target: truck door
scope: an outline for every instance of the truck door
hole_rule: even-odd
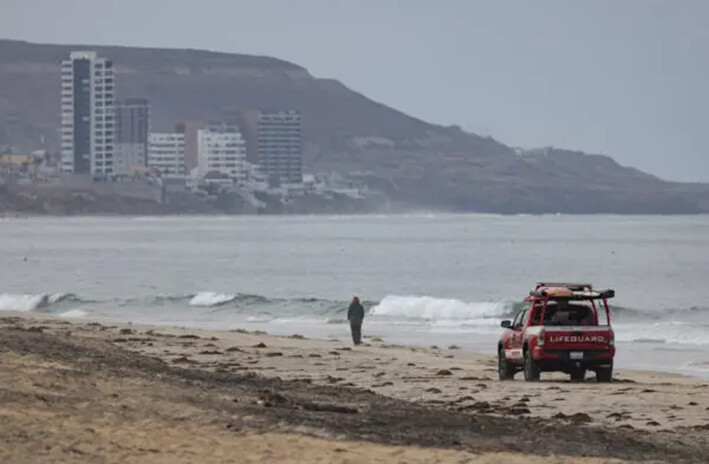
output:
[[[522,358],[523,332],[526,320],[528,309],[524,308],[515,318],[512,324],[512,331],[510,338],[509,351],[507,355],[508,359],[516,359],[518,360]]]

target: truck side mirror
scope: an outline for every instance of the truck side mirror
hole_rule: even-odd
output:
[[[508,329],[512,327],[512,322],[509,320],[503,320],[500,325],[504,328],[508,328]]]

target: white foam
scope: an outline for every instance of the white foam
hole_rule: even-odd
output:
[[[0,294],[0,310],[25,311],[31,311],[47,303],[49,297],[45,294]]]
[[[264,316],[250,316],[248,317],[247,317],[246,321],[252,323],[262,323],[269,322],[274,319],[272,317]]]
[[[204,306],[208,307],[212,306],[216,306],[227,303],[234,300],[237,296],[233,294],[224,294],[213,292],[199,292],[190,299],[189,305],[194,306]]]
[[[80,318],[85,316],[88,314],[84,311],[79,309],[73,309],[59,314],[60,317],[75,318]]]
[[[489,302],[467,303],[453,299],[443,299],[426,296],[420,297],[400,296],[392,295],[386,297],[377,305],[370,309],[370,314],[374,316],[431,321],[455,321],[459,323],[465,321],[473,321],[491,317],[502,316],[509,310],[508,304],[501,302]]]

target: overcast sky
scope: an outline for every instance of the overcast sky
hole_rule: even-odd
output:
[[[494,137],[509,145],[526,147],[555,146],[608,154],[621,162],[670,179],[709,181],[709,152],[706,136],[709,132],[709,1],[695,0],[514,0],[137,0],[0,0],[0,33],[1,37],[53,43],[81,43],[163,47],[184,47],[275,56],[305,66],[315,76],[336,78],[365,95],[433,123],[457,124],[470,131]]]

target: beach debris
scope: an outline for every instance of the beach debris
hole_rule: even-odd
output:
[[[294,334],[289,337],[289,338],[294,339],[301,340],[305,340],[306,338],[305,336],[298,334]]]
[[[323,357],[319,354],[315,353],[312,353],[308,355],[308,357],[313,358],[319,358]]]
[[[133,329],[128,328],[124,328],[119,330],[119,334],[123,334],[125,335],[130,334],[134,334],[134,333]]]
[[[339,351],[352,351],[352,348],[348,347],[340,347],[342,348],[337,348],[334,350]]]
[[[658,426],[662,425],[658,422],[653,420],[646,422],[646,425],[651,426]]]
[[[447,369],[441,369],[435,374],[438,376],[449,376],[453,375],[451,371]]]
[[[372,387],[375,388],[390,386],[394,386],[393,382],[388,381],[380,384],[373,384]]]
[[[304,402],[299,405],[304,409],[309,411],[328,412],[341,413],[348,414],[355,414],[360,412],[357,406],[351,405],[331,403],[313,402]]]
[[[201,355],[220,355],[224,354],[220,351],[216,350],[204,350],[198,353]]]
[[[552,416],[552,418],[567,421],[575,424],[579,424],[592,422],[592,418],[588,414],[584,413],[576,413],[568,415],[560,412]]]
[[[288,404],[291,402],[285,396],[278,392],[274,391],[263,391],[255,403],[266,407],[270,407],[283,406]]]
[[[443,392],[439,389],[434,387],[432,387],[425,390],[423,390],[427,393],[433,393],[438,394]]]
[[[459,346],[455,345],[451,345],[447,348],[450,350],[459,350],[460,348]]]
[[[193,339],[197,340],[202,338],[198,336],[193,334],[182,334],[184,335],[179,335],[178,338],[183,339]]]
[[[264,354],[267,357],[278,357],[283,356],[283,353],[281,352],[268,352]]]
[[[531,414],[531,412],[528,408],[524,407],[513,407],[507,410],[507,412],[512,415],[520,415]]]
[[[265,343],[261,342],[253,346],[255,348],[267,348],[267,345]]]
[[[183,363],[192,364],[196,364],[197,362],[185,356],[182,356],[175,358],[171,361],[176,364]]]
[[[226,349],[225,352],[244,352],[243,350],[238,347],[234,346]]]

